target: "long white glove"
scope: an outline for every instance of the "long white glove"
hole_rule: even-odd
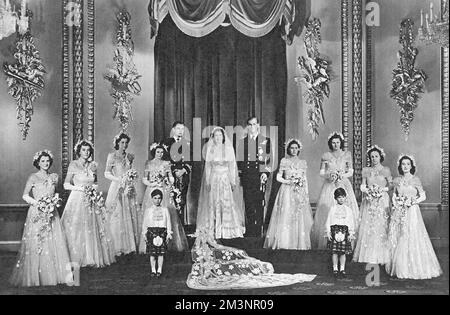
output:
[[[360,189],[361,192],[363,193],[367,193],[368,191],[367,185],[363,184],[361,184]]]
[[[64,188],[65,190],[76,191],[83,191],[83,187],[81,186],[76,186],[69,183],[64,183]]]
[[[27,204],[34,205],[38,204],[37,203],[37,200],[36,200],[28,195],[23,195],[23,200],[27,202]]]
[[[105,178],[110,180],[111,181],[120,182],[121,180],[121,178],[113,175],[111,172],[105,172],[104,174]]]

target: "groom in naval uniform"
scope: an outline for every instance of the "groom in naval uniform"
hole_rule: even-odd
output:
[[[171,170],[175,180],[174,185],[181,193],[181,197],[179,201],[174,200],[181,221],[183,225],[187,224],[185,217],[186,200],[190,181],[191,167],[188,161],[190,161],[190,142],[184,137],[185,133],[185,127],[183,122],[177,120],[172,127],[172,132],[173,136],[163,141],[162,144],[166,147],[169,156],[168,158],[171,163]]]
[[[259,133],[260,129],[259,121],[257,117],[252,117],[247,120],[247,134],[239,144],[243,146],[243,157],[238,160],[238,167],[243,188],[245,207],[246,231],[245,237],[262,237],[263,231],[266,186],[271,170],[270,165],[273,153],[271,149],[271,143],[270,138],[266,137]],[[237,146],[237,150],[242,150]]]

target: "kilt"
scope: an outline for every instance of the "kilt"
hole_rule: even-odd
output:
[[[352,255],[352,245],[349,239],[349,234],[348,227],[343,225],[332,225],[331,228],[331,242],[329,239],[327,245],[333,254],[343,254]],[[338,239],[340,235],[342,239]],[[343,234],[343,239],[342,237]]]
[[[161,256],[165,254],[167,250],[167,243],[166,239],[167,235],[167,229],[160,227],[148,227],[146,235],[146,250],[147,254],[154,256]]]

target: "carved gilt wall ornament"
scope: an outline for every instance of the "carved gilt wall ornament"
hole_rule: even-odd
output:
[[[321,35],[320,31],[321,23],[319,19],[313,18],[308,21],[304,42],[307,56],[302,56],[298,58],[298,66],[301,71],[301,76],[296,78],[297,83],[303,83],[306,88],[304,95],[308,108],[308,115],[307,119],[309,132],[314,140],[319,136],[319,124],[325,124],[324,114],[322,105],[325,97],[329,97],[330,93],[330,89],[329,85],[331,78],[330,72],[331,72],[330,62],[320,57],[319,46],[321,42]]]
[[[132,112],[132,107],[133,95],[140,95],[141,91],[141,87],[138,80],[141,76],[138,72],[135,64],[133,60],[134,50],[134,44],[132,40],[131,29],[131,16],[127,11],[123,10],[117,14],[118,28],[116,37],[117,43],[114,54],[113,65],[103,77],[110,82],[112,88],[110,93],[114,100],[114,113],[113,118],[120,123],[122,130],[126,130],[133,119]]]
[[[418,102],[421,93],[424,93],[425,83],[427,76],[424,71],[415,68],[415,63],[419,50],[415,47],[413,45],[415,38],[413,30],[414,22],[410,19],[404,19],[401,23],[399,43],[402,45],[402,50],[400,50],[398,54],[399,60],[397,67],[393,71],[393,76],[392,87],[390,95],[396,102],[400,110],[400,121],[402,129],[405,134],[405,139],[407,140],[410,132],[411,124],[414,118],[414,111],[418,106]]]
[[[14,54],[15,63],[4,63],[3,68],[6,75],[6,81],[8,85],[8,92],[16,101],[17,117],[23,141],[27,138],[30,128],[31,119],[33,114],[33,103],[39,98],[44,87],[44,75],[46,71],[41,59],[38,50],[36,46],[29,27],[27,31],[23,35],[17,32],[17,38],[15,43]],[[32,16],[31,11],[27,10],[27,16],[30,20]]]

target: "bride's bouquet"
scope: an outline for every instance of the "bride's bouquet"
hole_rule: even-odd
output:
[[[366,196],[365,195],[366,199],[370,202],[377,201],[383,196],[384,191],[382,187],[374,184],[367,187]]]
[[[40,227],[37,234],[38,240],[38,253],[39,255],[43,252],[42,244],[46,236],[51,232],[52,228],[51,222],[55,214],[56,209],[61,206],[61,200],[58,194],[54,194],[53,196],[45,196],[38,200],[37,210],[37,214],[33,217],[32,222],[35,223],[40,223]]]
[[[84,189],[84,200],[87,206],[98,215],[100,215],[104,214],[106,210],[105,203],[102,192],[99,192],[95,186],[85,186]]]
[[[134,169],[130,169],[122,176],[121,185],[121,186],[129,197],[132,197],[136,195],[136,193],[134,185],[138,177],[138,172]]]

